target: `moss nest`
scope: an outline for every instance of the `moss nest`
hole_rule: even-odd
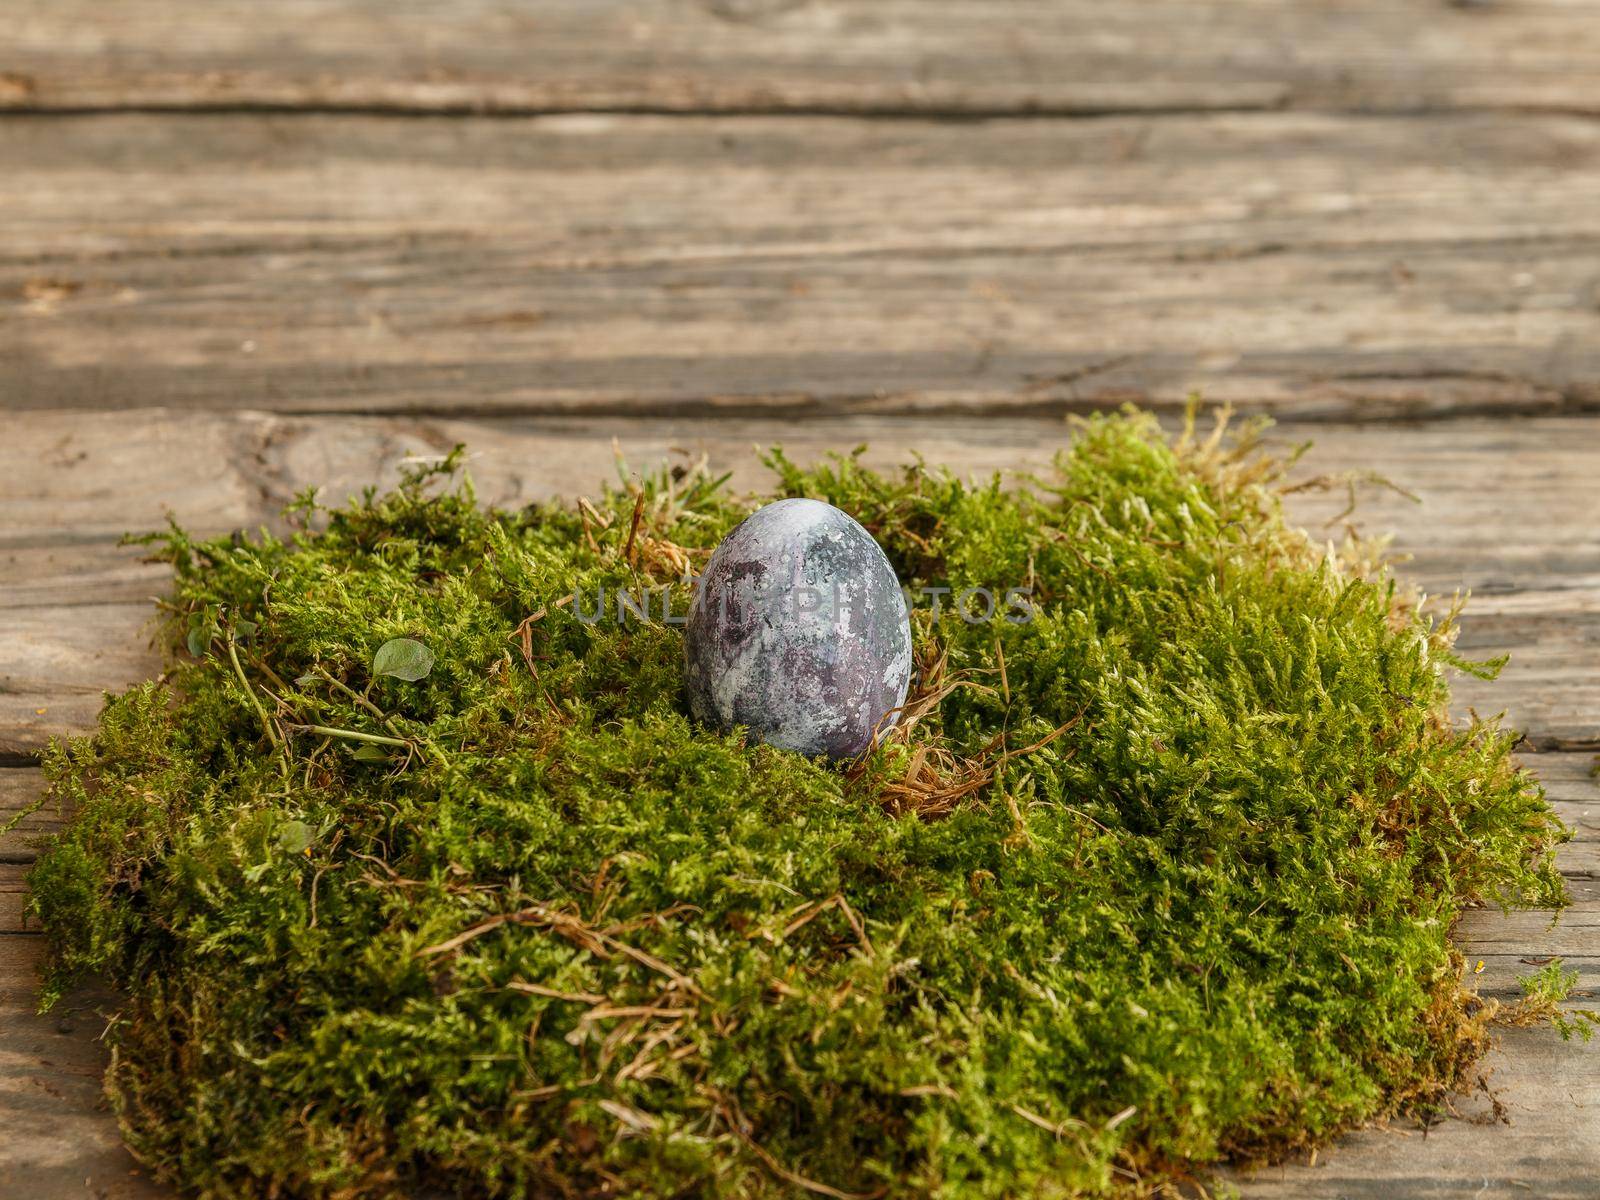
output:
[[[126,994],[110,1027],[107,1087],[131,1149],[159,1177],[208,1196],[369,1197],[430,1188],[468,1196],[1129,1196],[1197,1186],[1211,1164],[1280,1157],[1375,1116],[1428,1109],[1472,1077],[1493,1009],[1466,990],[1449,931],[1465,905],[1562,903],[1550,852],[1564,831],[1492,722],[1453,727],[1446,713],[1452,631],[1358,543],[1322,546],[1283,519],[1284,466],[1256,437],[1169,437],[1133,413],[1081,423],[1046,475],[1001,487],[915,466],[881,476],[847,456],[804,470],[773,454],[779,495],[827,499],[870,529],[909,588],[1030,588],[1033,620],[977,622],[915,605],[917,668],[905,722],[865,758],[839,768],[696,727],[684,713],[682,627],[660,619],[584,621],[567,597],[678,581],[755,504],[684,468],[612,487],[589,501],[492,511],[442,463],[330,511],[307,496],[290,512],[299,532],[197,540],[174,528],[153,542],[176,574],[163,625],[173,656],[164,676],[109,699],[96,734],[49,751],[52,796],[76,814],[32,870],[33,905],[53,948],[46,1004],[85,972],[104,974]]]

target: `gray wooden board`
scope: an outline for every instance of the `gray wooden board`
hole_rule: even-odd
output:
[[[0,857],[0,863],[10,864],[27,863],[34,859],[37,843],[60,829],[63,815],[53,804],[38,808],[26,817],[20,814],[34,808],[42,798],[44,785],[41,772],[36,768],[0,768],[0,832]],[[0,918],[0,928],[4,927],[4,920]]]
[[[1152,0],[1110,4],[1087,0],[545,0],[457,0],[448,6],[388,0],[119,0],[9,0],[0,36],[0,104],[23,110],[132,106],[186,108],[263,106],[451,111],[625,108],[963,113],[1329,107],[1368,112],[1471,106],[1598,111],[1593,69],[1600,46],[1600,7],[1591,0]]]
[[[24,911],[27,902],[26,879],[28,863],[4,861],[0,863],[0,936],[29,934],[38,932],[37,926],[26,918]]]
[[[320,484],[334,501],[393,471],[407,452],[435,453],[465,441],[484,496],[508,503],[587,492],[615,474],[612,438],[635,468],[659,465],[682,446],[735,473],[735,486],[752,487],[767,478],[750,447],[779,440],[801,461],[865,441],[869,463],[903,462],[914,448],[968,472],[1041,468],[1068,436],[1064,423],[1036,418],[905,420],[833,417],[780,427],[758,420],[465,421],[149,411],[33,413],[13,423],[0,451],[0,757],[36,755],[49,736],[89,727],[104,688],[125,686],[160,670],[151,642],[152,597],[163,588],[164,569],[140,563],[143,550],[115,544],[122,532],[160,529],[169,513],[198,532],[213,533],[270,522],[297,490]],[[1378,472],[1414,492],[1421,504],[1378,486],[1363,487],[1361,517],[1372,531],[1394,530],[1396,551],[1413,556],[1403,571],[1433,592],[1475,591],[1459,645],[1473,655],[1514,654],[1498,684],[1459,679],[1459,708],[1499,711],[1540,746],[1600,749],[1600,549],[1592,521],[1600,506],[1600,416],[1499,421],[1461,418],[1405,434],[1383,426],[1283,426],[1277,435],[1285,445],[1313,435],[1319,444],[1297,469],[1296,480],[1356,471]],[[1292,512],[1332,538],[1343,529],[1323,526],[1346,504],[1343,489],[1290,496]]]
[[[1214,400],[1320,420],[1600,410],[1600,123],[1571,115],[1452,113],[1382,117],[1277,112],[986,122],[981,129],[946,122],[618,115],[400,120],[358,115],[104,115],[0,122],[0,408],[227,407],[326,412],[808,417],[821,413],[1032,413],[1141,403],[1173,409],[1196,387]]]
[[[42,938],[0,934],[0,1194],[22,1200],[154,1200],[171,1194],[146,1180],[120,1141],[115,1121],[102,1097],[101,1077],[106,1057],[98,1038],[115,997],[91,989],[80,991],[47,1016],[36,1015],[36,968],[45,951]]]
[[[1600,1037],[1585,1045],[1563,1043],[1546,1029],[1501,1031],[1498,1048],[1483,1063],[1496,1098],[1505,1106],[1504,1122],[1493,1120],[1485,1095],[1460,1098],[1456,1105],[1459,1115],[1424,1130],[1404,1125],[1358,1131],[1322,1150],[1311,1163],[1301,1161],[1237,1178],[1245,1200],[1410,1200],[1429,1196],[1464,1200],[1595,1200],[1600,1188]]]

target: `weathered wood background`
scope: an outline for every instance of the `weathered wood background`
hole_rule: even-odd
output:
[[[780,441],[801,458],[867,441],[876,462],[922,453],[973,473],[1038,466],[1065,437],[1062,415],[1134,401],[1170,413],[1190,390],[1277,418],[1284,441],[1317,440],[1303,474],[1379,471],[1421,498],[1367,488],[1364,525],[1394,531],[1408,571],[1433,591],[1474,590],[1462,646],[1515,657],[1498,686],[1462,681],[1460,705],[1506,711],[1575,837],[1560,856],[1576,903],[1563,915],[1474,913],[1460,932],[1482,992],[1514,998],[1516,976],[1553,954],[1577,969],[1590,1006],[1600,991],[1600,790],[1587,772],[1600,746],[1600,0],[453,0],[445,5],[373,0],[4,0],[0,29],[0,823],[40,794],[37,756],[48,738],[89,728],[102,693],[160,669],[145,627],[163,576],[117,538],[176,517],[206,532],[262,524],[304,485],[347,491],[390,473],[404,452],[469,443],[483,491],[506,501],[586,490],[612,470],[612,440],[637,464],[689,449],[759,484],[752,444]],[[1484,1123],[1481,1098],[1432,1130],[1365,1131],[1319,1155],[1240,1182],[1246,1196],[1600,1196],[1600,1051],[1514,1030],[1486,1065],[1512,1123]],[[23,919],[27,862],[60,815],[44,811],[0,842],[0,1195],[151,1197],[98,1103],[97,994],[45,1019],[30,1015],[40,937]],[[1305,493],[1295,512],[1315,526],[1338,514],[1342,495]]]

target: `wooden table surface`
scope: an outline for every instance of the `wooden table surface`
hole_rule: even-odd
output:
[[[1575,902],[1565,914],[1473,912],[1458,931],[1482,992],[1510,1000],[1531,964],[1559,954],[1600,1005],[1600,789],[1588,773],[1600,744],[1600,0],[372,0],[4,0],[0,28],[0,822],[39,794],[38,754],[49,738],[90,729],[102,694],[159,670],[147,624],[164,576],[116,539],[176,518],[207,533],[268,523],[297,489],[319,483],[335,496],[392,473],[403,454],[468,442],[482,493],[507,502],[588,490],[613,471],[612,442],[639,465],[688,449],[760,485],[752,444],[780,442],[801,459],[866,441],[877,463],[914,451],[972,473],[1040,465],[1066,436],[1063,416],[1133,401],[1171,415],[1189,391],[1277,418],[1284,443],[1316,440],[1301,475],[1380,472],[1422,499],[1365,488],[1363,525],[1393,531],[1407,571],[1434,592],[1473,589],[1462,647],[1515,656],[1498,686],[1462,680],[1459,709],[1505,710],[1574,836],[1559,856]],[[1238,1181],[1246,1197],[1600,1197],[1600,1045],[1566,1047],[1548,1030],[1507,1031],[1485,1066],[1510,1123],[1485,1121],[1482,1095],[1433,1129],[1363,1130],[1316,1156]],[[0,1194],[43,1200],[166,1196],[136,1173],[99,1098],[101,993],[85,993],[48,1019],[31,1015],[40,936],[22,917],[32,840],[59,822],[47,811],[0,840]],[[1343,495],[1296,495],[1294,513],[1316,527],[1339,514]]]

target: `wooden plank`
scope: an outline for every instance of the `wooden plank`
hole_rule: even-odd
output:
[[[318,486],[326,503],[337,503],[372,483],[394,482],[397,463],[409,454],[441,453],[460,441],[470,446],[469,470],[486,501],[505,504],[589,492],[616,477],[613,440],[635,470],[705,452],[718,470],[732,470],[734,489],[754,488],[770,481],[751,449],[781,443],[802,460],[865,443],[865,461],[887,468],[917,452],[968,477],[1037,470],[1071,437],[1062,420],[836,416],[794,424],[755,420],[460,420],[188,414],[153,408],[139,412],[28,413],[14,421],[0,450],[0,609],[51,603],[141,601],[159,590],[166,571],[143,563],[143,550],[112,546],[123,534],[163,529],[170,514],[192,528],[216,533],[268,521],[304,487]],[[1473,613],[1481,617],[1552,613],[1575,618],[1593,611],[1600,577],[1600,544],[1590,533],[1600,488],[1589,465],[1600,446],[1600,421],[1587,417],[1526,422],[1464,421],[1417,430],[1282,423],[1268,438],[1280,450],[1311,441],[1295,480],[1326,476],[1329,486],[1291,496],[1291,514],[1319,536],[1341,537],[1349,497],[1340,475],[1357,472],[1358,506],[1352,518],[1370,533],[1395,530],[1402,574],[1434,592],[1471,588]],[[1381,475],[1409,495],[1371,480]]]
[[[1600,1118],[1600,1038],[1587,1044],[1563,1043],[1544,1028],[1501,1031],[1498,1047],[1484,1062],[1495,1097],[1504,1107],[1504,1123],[1496,1121],[1486,1094],[1455,1100],[1458,1115],[1424,1130],[1402,1125],[1364,1130],[1345,1136],[1316,1156],[1311,1166],[1302,1161],[1235,1178],[1246,1200],[1393,1200],[1397,1197],[1472,1197],[1487,1200],[1593,1200],[1600,1171],[1600,1143],[1593,1135]]]
[[[1538,755],[1525,755],[1524,759],[1538,775],[1552,801],[1565,806],[1566,821],[1595,829],[1600,836],[1600,755],[1589,753],[1550,753]]]
[[[171,1194],[151,1184],[123,1147],[115,1123],[102,1097],[101,1081],[106,1055],[98,1037],[116,998],[98,990],[79,991],[49,1016],[36,1015],[36,970],[44,951],[43,938],[0,934],[0,1138],[0,1175],[8,1194],[35,1200],[158,1200]]]
[[[58,832],[62,825],[62,815],[53,804],[46,805],[20,820],[14,829],[0,833],[0,863],[25,863],[34,860],[37,840]],[[0,832],[42,798],[45,786],[42,773],[35,768],[0,768]]]
[[[160,659],[150,647],[145,631],[153,612],[147,604],[87,604],[74,607],[67,616],[53,602],[37,607],[8,610],[0,641],[0,762],[25,762],[42,751],[51,737],[92,730],[105,689],[120,689],[160,672]]]
[[[1592,824],[1568,824],[1574,831],[1574,839],[1559,848],[1557,861],[1570,883],[1600,883],[1600,837],[1595,836]],[[1595,933],[1591,926],[1585,925],[1581,928],[1588,931],[1582,935],[1592,946],[1595,953],[1600,954],[1600,933]],[[1530,935],[1542,926],[1539,921],[1549,922],[1550,916],[1546,912],[1536,920],[1530,915],[1526,928]],[[1571,808],[1558,802],[1552,806],[1563,821],[1567,823]],[[1588,806],[1588,810],[1592,815],[1600,811],[1600,804]],[[1526,760],[1533,769],[1537,770],[1537,756]],[[1497,916],[1499,910],[1484,910]],[[1589,890],[1579,893],[1587,897]]]
[[[1600,45],[1600,9],[1590,0],[1502,0],[1489,4],[1419,0],[1143,0],[1137,4],[1101,4],[1088,0],[621,0],[458,0],[445,12],[427,4],[340,0],[126,0],[111,7],[92,0],[10,0],[0,49],[6,71],[0,104],[27,110],[121,107],[307,107],[432,111],[625,109],[973,114],[1311,107],[1382,111],[1476,106],[1596,111],[1592,70]]]
[[[360,116],[113,116],[0,120],[0,403],[9,409],[166,406],[447,415],[811,416],[834,413],[1034,413],[1141,403],[1174,409],[1197,387],[1213,400],[1325,421],[1600,409],[1600,313],[1592,264],[1600,250],[1600,123],[1559,115],[1360,118],[1274,113],[1068,121],[994,121],[981,130],[943,122],[582,116],[501,120],[399,121]]]
[[[1559,914],[1538,910],[1503,913],[1497,910],[1475,910],[1462,920],[1461,935],[1464,948],[1475,955],[1513,954],[1534,958],[1562,958],[1570,965],[1587,964],[1588,978],[1579,985],[1590,989],[1600,987],[1600,905],[1589,902],[1576,904]],[[1592,851],[1585,857],[1592,863],[1598,858]]]
[[[0,861],[0,937],[38,932],[36,923],[24,917],[27,894],[25,880],[28,864]]]
[[[1037,420],[831,418],[780,428],[761,421],[462,421],[150,412],[29,413],[0,445],[0,561],[16,564],[0,590],[0,755],[35,755],[49,737],[90,728],[102,688],[120,688],[159,671],[159,658],[149,648],[150,595],[162,589],[161,568],[139,565],[140,549],[114,545],[121,532],[161,527],[168,511],[195,530],[212,533],[265,522],[302,487],[321,484],[335,500],[392,473],[407,452],[436,452],[463,441],[475,449],[472,470],[486,499],[508,503],[586,492],[614,475],[612,437],[635,465],[654,465],[684,446],[735,472],[735,487],[753,487],[766,479],[749,447],[780,438],[801,461],[866,441],[873,465],[902,463],[913,449],[971,473],[1042,467],[1067,436],[1060,422]],[[1479,590],[1460,643],[1470,654],[1515,653],[1496,685],[1463,677],[1456,686],[1460,710],[1508,711],[1510,722],[1546,748],[1600,749],[1600,546],[1594,542],[1592,517],[1600,508],[1600,473],[1593,469],[1600,417],[1497,422],[1464,419],[1430,427],[1426,436],[1399,436],[1384,427],[1316,426],[1318,444],[1301,475],[1376,470],[1411,488],[1423,504],[1377,489],[1364,489],[1370,529],[1396,531],[1395,550],[1413,555],[1402,571],[1433,591]],[[1294,514],[1318,528],[1345,503],[1343,493],[1291,496]],[[1284,427],[1283,440],[1298,441],[1307,427]]]

